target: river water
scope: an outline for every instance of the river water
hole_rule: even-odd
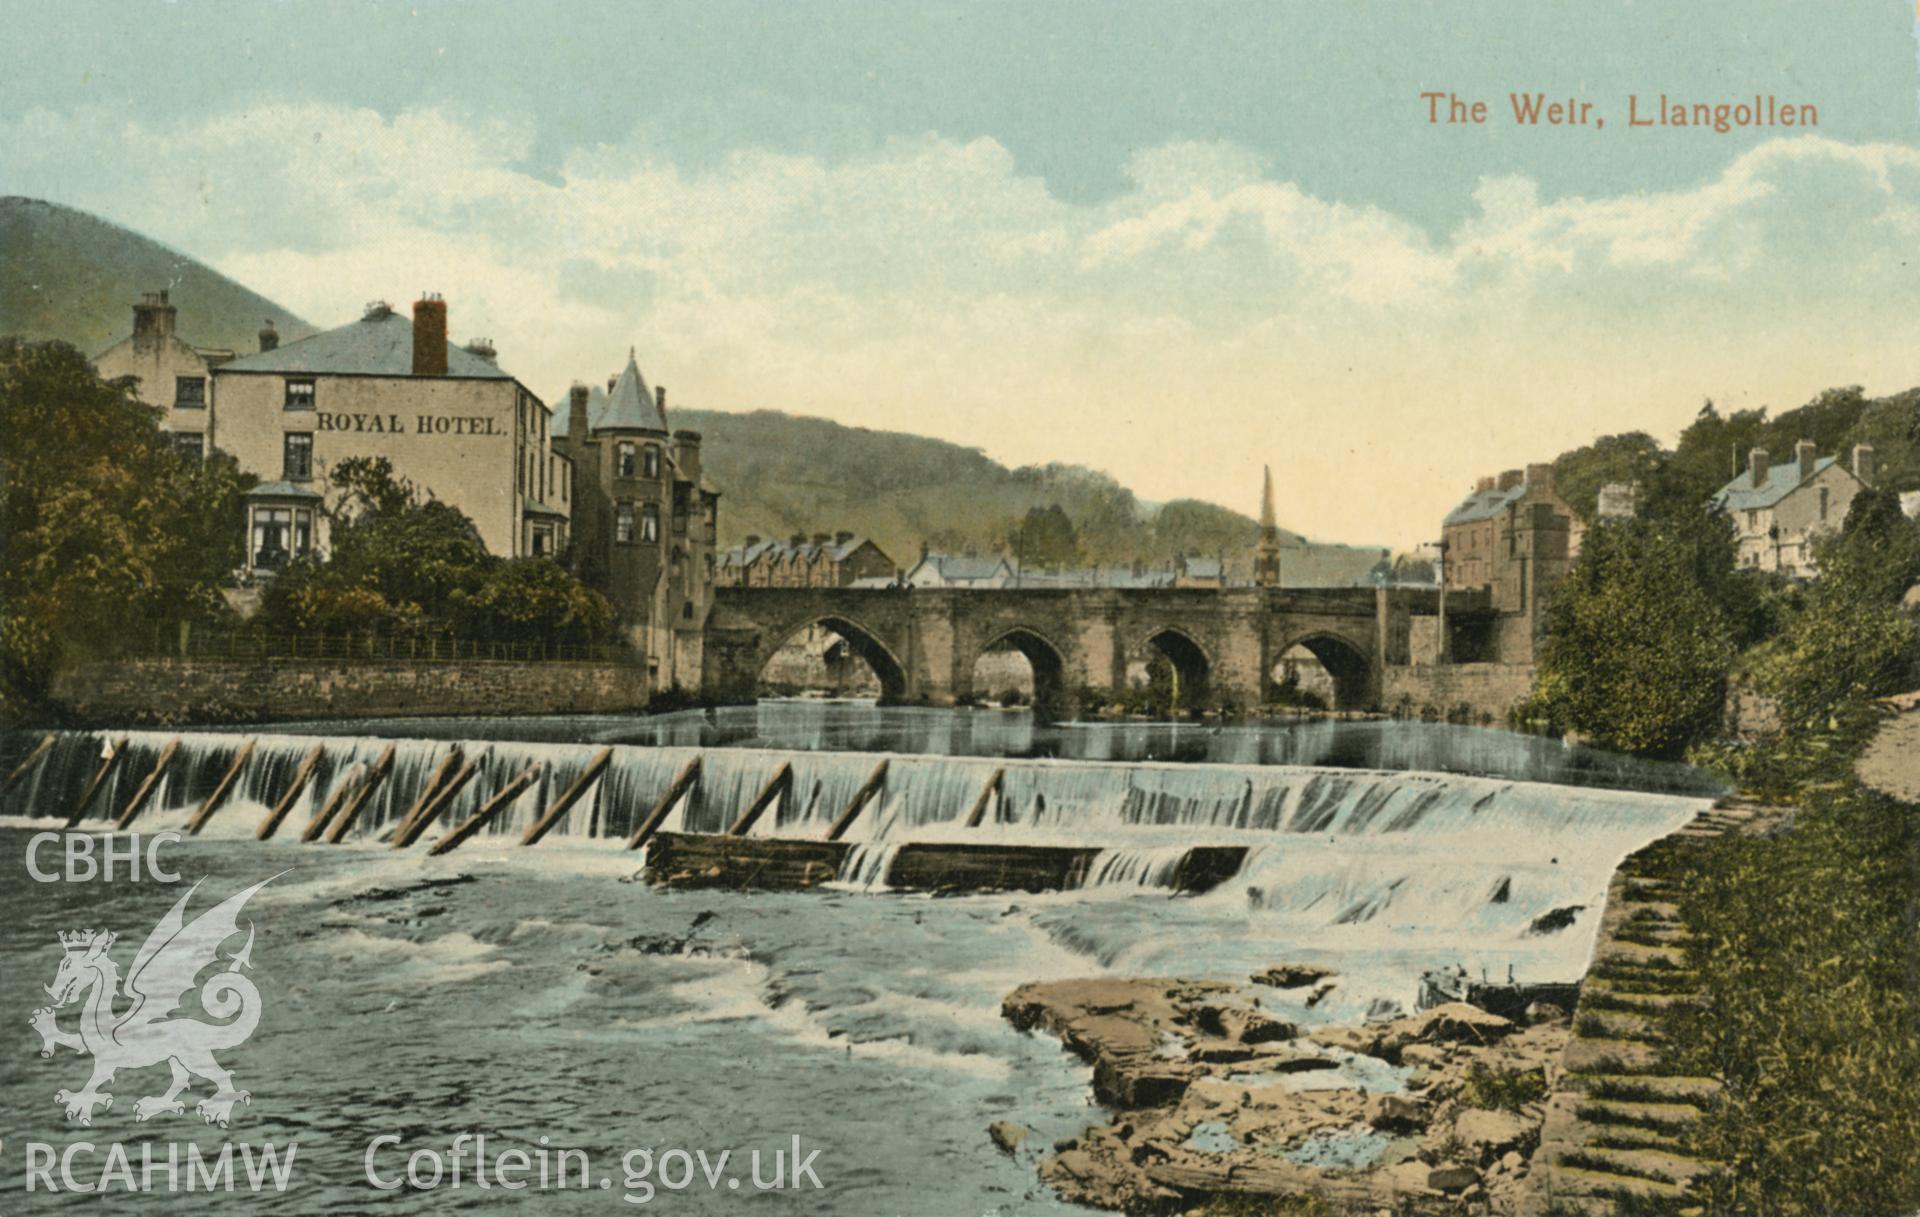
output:
[[[1004,994],[1026,980],[1107,974],[1235,977],[1283,960],[1336,967],[1339,984],[1310,1010],[1301,990],[1265,998],[1278,1014],[1303,1022],[1349,1021],[1412,999],[1420,970],[1445,965],[1541,980],[1576,978],[1584,967],[1609,874],[1624,853],[1680,825],[1714,794],[1701,776],[1500,732],[1416,724],[1319,722],[1228,728],[1158,724],[1039,728],[1018,714],[790,703],[665,717],[296,725],[261,732],[233,793],[198,838],[163,848],[162,862],[197,883],[193,913],[273,875],[245,912],[264,1015],[250,1040],[220,1056],[254,1097],[225,1132],[174,1115],[136,1124],[132,1101],[166,1088],[163,1067],[123,1072],[74,1170],[98,1178],[110,1142],[164,1156],[169,1144],[299,1144],[289,1190],[222,1199],[239,1211],[431,1213],[454,1207],[529,1213],[1031,1214],[1069,1210],[1035,1182],[1032,1153],[1094,1121],[1086,1071],[1050,1038],[1013,1033],[997,1015]],[[53,1091],[84,1083],[87,1063],[64,1050],[43,1061],[27,1023],[62,957],[57,931],[111,927],[122,972],[184,888],[146,881],[30,883],[23,867],[29,836],[69,812],[99,761],[100,738],[72,735],[0,804],[0,848],[9,860],[0,943],[0,1021],[16,1029],[0,1065],[10,1124],[0,1159],[17,1182],[23,1143],[75,1144]],[[874,767],[876,750],[893,753],[885,793],[854,826],[855,858],[832,891],[783,895],[658,891],[633,880],[640,860],[621,840],[689,758],[704,756],[703,777],[668,826],[719,830],[780,763],[794,766],[793,794],[754,831],[816,838]],[[899,841],[957,837],[1100,845],[1095,883],[1078,892],[938,898],[889,892],[872,880]],[[448,1150],[460,1133],[486,1133],[490,1151],[576,1148],[590,1156],[589,1187],[541,1192],[475,1188],[469,1160],[461,1189],[378,1191],[365,1177],[369,1141],[381,1180],[400,1176],[412,1149]],[[456,739],[478,770],[443,822],[462,820],[514,774],[539,763],[542,778],[467,847],[437,859],[380,843]],[[134,829],[178,828],[230,767],[243,735],[189,732]],[[392,743],[394,772],[340,847],[299,844],[299,832],[332,790]],[[1250,846],[1243,870],[1210,894],[1176,897],[1164,886],[1171,859],[1193,843]],[[713,1190],[698,1172],[684,1191],[625,1176],[621,1155],[644,1147],[676,1181],[666,1150],[734,1152]],[[536,848],[512,843],[545,803],[610,743],[615,757],[596,789]],[[135,732],[86,826],[125,806],[173,734]],[[746,1163],[759,1149],[763,1181],[798,1136],[823,1188],[756,1189]],[[326,748],[313,780],[270,842],[252,836],[320,735]],[[1007,771],[985,826],[967,831],[957,822],[995,768]],[[998,1152],[984,1130],[1004,1118],[1037,1130],[1020,1158]],[[160,1192],[136,1201],[141,1213],[200,1211],[204,1195]],[[3,1212],[50,1212],[71,1196],[15,1193]],[[1572,910],[1570,926],[1539,933],[1538,918]]]

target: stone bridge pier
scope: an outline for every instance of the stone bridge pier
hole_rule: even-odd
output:
[[[877,673],[886,701],[946,705],[972,698],[975,663],[987,651],[1018,649],[1032,665],[1039,707],[1056,715],[1072,711],[1084,699],[1109,699],[1128,685],[1130,669],[1159,655],[1172,663],[1185,707],[1259,704],[1282,655],[1297,645],[1309,649],[1334,678],[1336,709],[1361,709],[1381,704],[1384,665],[1407,663],[1411,617],[1433,593],[1380,589],[957,589],[725,588],[718,591],[705,633],[702,694],[720,701],[751,701],[770,657],[800,630],[818,624],[839,635]]]

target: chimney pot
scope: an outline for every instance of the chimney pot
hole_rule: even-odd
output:
[[[1804,482],[1812,476],[1817,459],[1817,448],[1813,441],[1803,438],[1796,443],[1795,452],[1799,481]]]
[[[609,395],[614,391],[618,381],[617,375],[613,375],[608,377],[606,390]]]
[[[427,293],[413,305],[412,374],[418,376],[444,376],[448,370],[447,339],[447,305],[437,294]]]
[[[1750,450],[1749,463],[1750,482],[1752,487],[1757,488],[1766,485],[1768,479],[1769,461],[1769,452],[1766,448],[1756,447]]]
[[[1852,464],[1854,476],[1864,485],[1873,486],[1876,477],[1875,450],[1870,444],[1857,444],[1852,451]]]

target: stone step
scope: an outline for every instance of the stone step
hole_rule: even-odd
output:
[[[1628,1100],[1585,1098],[1577,1106],[1576,1115],[1583,1122],[1598,1125],[1621,1123],[1647,1122],[1660,1125],[1685,1125],[1700,1119],[1700,1110],[1691,1104]]]
[[[1612,1198],[1621,1195],[1663,1200],[1679,1200],[1684,1194],[1682,1187],[1630,1175],[1623,1175],[1601,1170],[1550,1163],[1541,1174],[1545,1184],[1544,1190],[1557,1203],[1570,1206],[1578,1205],[1585,1213],[1612,1214],[1617,1210]]]
[[[1602,966],[1617,964],[1635,965],[1644,964],[1649,960],[1662,959],[1677,965],[1685,965],[1685,955],[1679,948],[1670,946],[1656,946],[1608,939],[1595,955],[1594,964]]]
[[[1632,1040],[1658,1036],[1659,1028],[1656,1020],[1648,1016],[1612,1010],[1595,1010],[1582,1003],[1575,1025],[1576,1036],[1583,1038],[1598,1038],[1612,1040]],[[1589,1022],[1598,1024],[1598,1031],[1584,1029]]]
[[[1556,1151],[1554,1165],[1559,1167],[1567,1155],[1575,1155],[1574,1169],[1602,1171],[1620,1176],[1635,1177],[1684,1187],[1694,1179],[1719,1169],[1718,1164],[1668,1151],[1648,1149],[1616,1149],[1582,1146],[1573,1149]]]
[[[1658,1102],[1706,1104],[1712,1101],[1721,1091],[1720,1083],[1710,1078],[1648,1074],[1632,1074],[1585,1073],[1569,1077],[1569,1084],[1591,1095],[1611,1087],[1628,1087],[1658,1095]]]
[[[1640,1041],[1574,1037],[1562,1052],[1562,1064],[1569,1073],[1592,1073],[1612,1076],[1624,1071],[1636,1073],[1657,1069],[1659,1061],[1657,1046]]]
[[[1588,997],[1582,1000],[1581,1012],[1590,1010],[1596,1013],[1618,1012],[1615,1003],[1631,1007],[1631,1012],[1651,1015],[1674,1006],[1699,1004],[1701,999],[1697,993],[1677,993],[1641,990],[1609,980],[1588,981]],[[1603,994],[1605,999],[1604,1004],[1598,1000]]]

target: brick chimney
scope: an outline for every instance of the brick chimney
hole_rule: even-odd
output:
[[[1874,485],[1876,474],[1874,447],[1868,444],[1857,444],[1852,451],[1852,470],[1856,479],[1866,486]]]
[[[466,352],[489,363],[497,363],[497,349],[491,339],[483,338],[473,338],[463,347]]]
[[[259,351],[264,353],[276,350],[279,343],[279,338],[273,319],[267,319],[263,327],[258,332]]]
[[[655,391],[657,407],[663,419],[665,418],[667,401],[667,392],[665,386],[661,385],[656,385]]]
[[[571,386],[569,394],[568,437],[571,444],[584,444],[589,438],[588,408],[589,388],[584,384],[576,383]]]
[[[1526,468],[1524,481],[1530,486],[1544,491],[1553,489],[1553,466],[1549,463],[1529,464]]]
[[[1496,482],[1495,478],[1489,476],[1480,478],[1476,483],[1475,490],[1476,495],[1489,492],[1494,489]]]
[[[1756,447],[1750,450],[1749,461],[1749,475],[1751,487],[1756,488],[1765,486],[1768,480],[1769,460],[1769,452],[1766,448]]]
[[[835,543],[838,545],[845,545],[853,539],[854,533],[850,531],[838,531],[835,535]]]
[[[133,337],[137,349],[156,349],[175,334],[177,309],[169,303],[168,292],[143,293],[142,300],[133,306],[134,316]]]
[[[812,535],[812,544],[819,546],[824,546],[830,541],[830,534],[824,533],[816,533]]]
[[[447,304],[435,293],[428,293],[413,305],[412,374],[418,376],[442,376],[447,374]]]
[[[745,546],[750,548],[759,544],[762,538],[757,534],[748,534],[745,539]]]
[[[1524,474],[1522,470],[1508,470],[1503,472],[1498,476],[1497,488],[1501,491],[1507,491],[1520,485],[1524,479]]]
[[[1796,443],[1795,454],[1799,481],[1804,482],[1812,477],[1817,459],[1817,449],[1813,440],[1801,439]]]

